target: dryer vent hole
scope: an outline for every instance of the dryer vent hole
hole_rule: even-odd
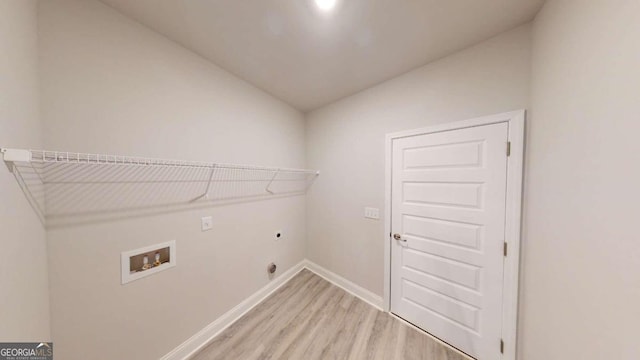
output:
[[[272,263],[270,265],[269,263],[267,270],[269,274],[274,274],[276,271],[276,264]]]

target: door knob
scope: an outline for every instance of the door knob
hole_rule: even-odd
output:
[[[397,233],[393,235],[394,239],[397,240],[401,241],[406,242],[406,239],[402,239],[401,235]]]

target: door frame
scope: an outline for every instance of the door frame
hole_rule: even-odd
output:
[[[525,109],[509,112],[435,125],[417,129],[386,134],[385,147],[385,202],[384,217],[385,221],[384,244],[384,284],[383,309],[390,313],[391,293],[391,207],[392,185],[392,158],[393,140],[401,138],[501,123],[508,122],[508,140],[510,144],[510,155],[507,159],[507,181],[505,223],[505,240],[507,244],[508,254],[504,259],[503,292],[502,330],[502,338],[504,342],[503,360],[516,360],[519,271],[522,211],[523,171],[524,155]]]

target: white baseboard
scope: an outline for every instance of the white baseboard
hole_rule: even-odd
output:
[[[304,268],[309,270],[382,311],[383,301],[381,297],[330,271],[310,261],[305,259],[291,268],[245,300],[227,312],[160,359],[163,360],[186,360],[190,358],[207,345],[220,333],[278,289]]]
[[[324,278],[328,281],[366,302],[382,311],[383,307],[383,300],[381,296],[377,295],[370,291],[361,287],[358,285],[338,275],[315,263],[307,259],[304,266],[309,270]]]
[[[276,278],[265,286],[201,330],[176,348],[161,358],[161,360],[185,360],[190,358],[207,345],[221,332],[240,318],[274,292],[288,281],[304,268],[307,260],[303,260]]]

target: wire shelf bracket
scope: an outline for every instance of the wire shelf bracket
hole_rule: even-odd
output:
[[[208,199],[208,197],[209,191],[215,170],[215,166],[214,164],[211,168],[210,173],[207,184],[207,186],[203,194],[198,196],[190,201],[192,203],[204,198],[204,199]]]
[[[320,173],[314,170],[281,168],[205,162],[170,160],[125,156],[2,148],[1,153],[5,164],[14,177],[43,224],[70,217],[164,207],[175,205],[186,206],[213,201],[272,197],[278,195],[304,194]]]

